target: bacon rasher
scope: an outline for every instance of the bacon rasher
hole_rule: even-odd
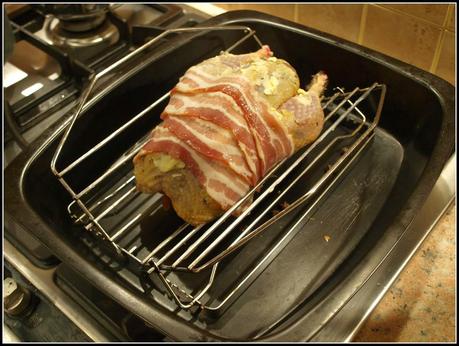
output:
[[[219,163],[209,159],[195,150],[189,145],[170,132],[166,126],[158,126],[153,130],[151,140],[142,148],[147,152],[166,152],[173,157],[184,162],[198,180],[206,189],[209,195],[220,204],[223,209],[227,209],[240,199],[247,192],[250,187],[248,183],[239,175],[232,170],[225,167]]]
[[[299,94],[299,80],[293,68],[284,61],[273,57],[268,45],[254,53],[239,55],[225,54],[207,60],[188,69],[171,92],[169,102],[161,115],[163,122],[153,130],[149,141],[134,158],[138,188],[146,192],[162,191],[161,175],[176,174],[182,187],[201,185],[197,191],[194,186],[190,191],[198,192],[195,199],[185,196],[179,192],[170,198],[180,216],[191,223],[204,222],[219,214],[218,206],[224,211],[231,207],[265,176],[278,162],[292,154],[296,149],[316,138],[322,127],[323,114],[320,105],[319,97],[326,83],[325,74],[314,95],[303,92]],[[151,166],[158,157],[145,159],[148,154],[163,154],[184,163],[185,167],[196,179],[196,183],[186,180],[180,171],[184,167],[169,165],[161,170]],[[277,76],[280,87],[273,95],[278,98],[278,103],[273,107],[274,102],[263,83]],[[201,186],[214,202],[209,202],[202,193]],[[178,191],[173,185],[168,191]],[[197,207],[190,211],[190,203]],[[217,203],[217,208],[211,203]]]

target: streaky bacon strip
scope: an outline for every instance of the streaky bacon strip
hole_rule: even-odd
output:
[[[276,163],[281,159],[293,153],[293,144],[287,130],[282,124],[270,111],[267,104],[259,98],[257,100],[250,87],[250,82],[241,77],[227,77],[215,78],[200,70],[198,72],[198,66],[194,66],[187,71],[186,75],[201,86],[198,88],[192,87],[188,84],[178,83],[173,92],[190,93],[202,93],[220,91],[232,97],[243,111],[257,145],[259,155],[262,162],[262,176]]]
[[[156,152],[162,153],[166,152],[176,159],[183,161],[192,173],[205,188],[209,195],[220,204],[223,209],[227,209],[235,203],[249,191],[250,185],[245,182],[241,177],[232,171],[223,167],[217,162],[209,160],[195,151],[189,146],[174,135],[161,123],[153,132],[151,140],[144,146],[144,150],[149,153]],[[217,185],[216,181],[220,182]]]
[[[242,113],[232,98],[225,94],[219,92],[215,93],[187,94],[174,93],[171,97],[170,101],[161,116],[164,121],[169,115],[176,115],[199,118],[213,123],[223,128],[232,132],[239,146],[245,157],[247,166],[249,167],[253,175],[253,179],[252,183],[255,184],[260,179],[261,175],[260,159],[259,159],[255,142]]]
[[[229,199],[229,202],[225,205],[224,203],[222,206],[223,210],[230,207],[234,204],[241,198],[246,194],[240,195],[231,189],[225,184],[221,181],[217,179],[209,179],[207,183],[208,188],[215,192],[222,193]]]
[[[198,118],[193,118],[183,119],[183,117],[170,116],[165,119],[163,124],[172,133],[195,150],[206,157],[216,160],[227,166],[238,174],[248,182],[253,185],[256,181],[252,173],[246,163],[245,158],[240,150],[238,145],[231,133],[227,130],[223,129],[212,123]]]
[[[235,75],[232,70],[257,59],[272,56],[269,46],[265,46],[257,52],[238,56],[227,54],[210,59],[189,69],[172,90],[169,103],[161,115],[163,122],[152,131],[150,140],[142,149],[139,156],[151,152],[166,153],[179,160],[183,161],[207,192],[224,210],[230,207],[246,194],[275,164],[295,151],[293,142],[286,128],[275,115],[277,111],[271,108],[265,99],[258,95],[248,79],[241,75]]]

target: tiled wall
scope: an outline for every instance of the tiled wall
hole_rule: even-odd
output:
[[[268,13],[312,27],[360,44],[394,57],[440,76],[455,85],[455,20],[456,4],[446,4],[327,4],[248,4],[244,3],[236,4],[217,3],[217,5],[229,10],[250,9]]]

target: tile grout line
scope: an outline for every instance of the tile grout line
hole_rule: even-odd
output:
[[[437,43],[435,51],[429,71],[430,72],[434,74],[438,66],[443,45],[446,31],[446,27],[450,17],[455,9],[451,6],[453,5],[448,5],[447,11],[445,16],[440,34]]]
[[[413,19],[419,20],[423,22],[434,26],[437,28],[443,29],[445,24],[445,19],[442,24],[439,24],[432,21],[416,15],[396,9],[382,6],[382,5],[377,4],[373,3],[372,6],[374,6],[380,9],[391,12],[396,14],[405,16],[409,17]],[[451,6],[452,5],[448,5],[446,16],[448,13],[448,11]]]
[[[360,24],[359,31],[359,33],[357,41],[358,44],[362,44],[363,42],[364,33],[366,25],[367,16],[368,12],[368,4],[364,4],[363,6]]]

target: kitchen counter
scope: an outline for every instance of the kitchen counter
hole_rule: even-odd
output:
[[[397,279],[363,325],[353,340],[357,342],[373,341],[392,342],[404,341],[417,342],[450,342],[455,341],[456,320],[455,313],[456,243],[456,204],[452,203],[420,247]]]

